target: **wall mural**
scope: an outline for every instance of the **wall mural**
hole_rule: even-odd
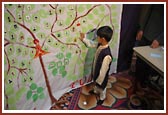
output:
[[[38,109],[37,110],[49,109],[65,92],[72,90],[71,89],[79,87],[91,81],[89,76],[91,68],[92,59],[94,54],[94,50],[89,50],[79,39],[79,32],[83,32],[85,33],[94,28],[99,28],[100,26],[107,25],[111,26],[114,30],[113,40],[109,43],[114,57],[111,68],[110,73],[114,73],[116,72],[120,27],[120,21],[122,9],[122,5],[118,4],[4,4],[4,67],[4,110],[21,110],[25,109],[30,110]],[[92,39],[92,33],[87,37]]]

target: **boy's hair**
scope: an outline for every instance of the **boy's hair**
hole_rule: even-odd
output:
[[[108,43],[111,39],[113,34],[113,30],[108,26],[104,26],[100,27],[97,31],[97,36],[100,36],[98,37],[103,38],[104,37]]]

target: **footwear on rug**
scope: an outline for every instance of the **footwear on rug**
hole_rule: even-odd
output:
[[[90,89],[89,94],[95,94],[94,91],[95,90],[91,90]]]
[[[97,105],[101,105],[104,101],[105,100],[98,100],[97,103]]]

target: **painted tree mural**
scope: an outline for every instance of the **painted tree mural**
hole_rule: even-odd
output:
[[[90,81],[89,74],[91,69],[92,58],[94,54],[94,49],[89,53],[90,57],[86,60],[86,56],[89,49],[79,40],[79,32],[86,32],[94,28],[98,28],[103,25],[107,25],[111,26],[114,30],[114,34],[113,39],[110,44],[114,58],[111,68],[110,72],[112,73],[116,71],[116,67],[117,61],[119,38],[120,26],[120,20],[122,8],[122,5],[116,4],[4,4],[4,74],[4,110],[11,110],[15,109],[19,110],[26,109],[30,110],[33,109],[48,109],[54,104],[58,103],[58,99],[66,92],[74,88],[81,86]],[[87,67],[86,71],[83,67]]]

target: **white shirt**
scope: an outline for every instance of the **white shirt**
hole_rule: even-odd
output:
[[[109,68],[109,64],[111,63],[112,59],[110,55],[108,55],[104,57],[101,67],[98,78],[97,77],[96,82],[100,85],[103,83],[104,79]],[[93,73],[95,70],[95,66],[97,58],[101,50],[107,48],[108,46],[108,44],[104,46],[99,46],[97,50],[96,51],[94,60],[93,65]],[[85,38],[84,37],[83,42],[89,47],[97,47],[98,43],[87,39]]]

